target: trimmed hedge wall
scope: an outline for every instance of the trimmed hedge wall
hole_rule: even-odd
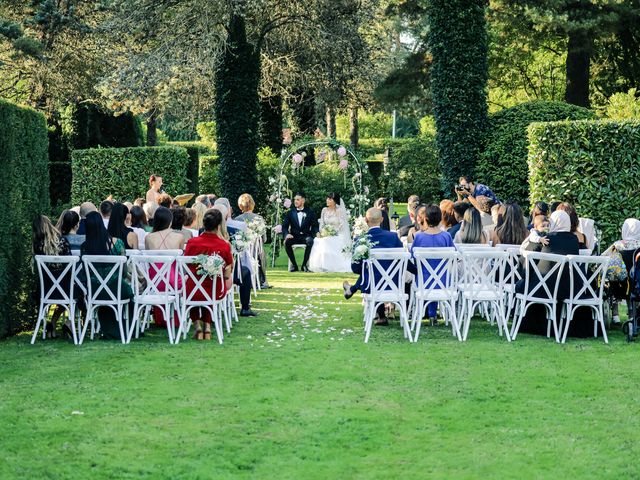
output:
[[[561,102],[534,101],[525,103],[498,112],[490,116],[490,130],[485,150],[480,157],[476,170],[477,181],[488,185],[501,200],[513,199],[522,205],[528,204],[529,194],[527,156],[528,143],[527,134],[527,126],[534,122],[548,122],[566,120],[572,120],[595,119],[595,113],[588,109]]]
[[[75,205],[85,201],[91,201],[97,204],[112,194],[116,200],[131,201],[138,197],[144,197],[148,188],[148,175],[155,174],[162,176],[167,193],[174,195],[186,193],[198,193],[191,191],[187,181],[190,161],[186,149],[173,147],[133,147],[123,148],[75,150],[72,154],[73,181],[72,186],[72,201]]]
[[[575,206],[580,216],[594,219],[603,233],[603,247],[620,238],[622,224],[627,217],[637,218],[640,214],[640,190],[638,186],[640,175],[640,121],[565,121],[563,122],[535,123],[529,126],[528,131],[531,202],[560,200],[569,202]]]
[[[49,210],[48,134],[45,118],[41,113],[0,100],[0,168],[2,172],[0,176],[0,190],[3,194],[3,220],[0,224],[0,236],[3,240],[0,244],[0,336],[5,336],[27,326],[34,317],[35,305],[32,295],[35,290],[35,277],[31,264],[31,222],[35,215]]]

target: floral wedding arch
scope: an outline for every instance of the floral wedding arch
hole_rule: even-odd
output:
[[[337,168],[343,172],[345,188],[349,185],[351,190],[351,195],[345,199],[346,205],[353,219],[363,215],[369,203],[368,195],[369,189],[363,182],[364,167],[356,153],[347,146],[333,139],[321,139],[305,138],[293,143],[287,148],[283,150],[276,177],[269,177],[269,183],[271,194],[268,200],[272,203],[274,233],[279,234],[282,228],[280,224],[283,212],[291,207],[293,194],[289,186],[288,172],[296,174],[304,173],[304,169],[313,168],[304,166],[307,149],[314,149],[316,156],[316,164],[327,162],[337,162]]]

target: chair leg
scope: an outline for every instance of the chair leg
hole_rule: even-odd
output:
[[[572,306],[568,305],[566,309],[566,318],[565,320],[564,331],[562,335],[561,342],[563,345],[566,341],[567,336],[569,327],[572,320],[573,314],[573,310]]]
[[[364,343],[368,343],[371,331],[373,320],[373,314],[372,312],[376,309],[373,307],[374,303],[372,302],[368,302],[365,315],[365,336]]]
[[[216,334],[218,339],[219,344],[223,344],[223,332],[220,315],[218,311],[218,305],[214,305],[211,312],[212,314],[212,321],[216,330]]]
[[[517,300],[518,310],[518,315],[517,320],[515,320],[513,325],[511,337],[512,337],[512,340],[515,340],[522,321],[525,313],[525,300]]]
[[[404,333],[405,331],[405,337],[410,341],[408,342],[413,342],[413,340],[410,327],[409,328],[408,313],[407,308],[405,302],[399,302],[400,312],[400,320],[403,325]]]
[[[462,337],[461,335],[459,322],[456,313],[456,307],[454,301],[449,301],[444,304],[445,306],[444,311],[450,310],[447,314],[448,318],[450,316],[451,323],[453,332],[456,337],[459,341],[462,341]]]
[[[77,331],[76,333],[75,318],[75,305],[72,303],[69,307],[69,322],[71,325],[72,336],[74,344],[75,345],[79,345],[79,341]]]
[[[463,341],[467,340],[471,319],[473,314],[474,308],[472,301],[468,300],[469,301],[465,301],[465,305],[463,307],[465,318],[464,330],[463,335]]]
[[[608,344],[608,338],[605,327],[604,318],[603,306],[600,304],[597,310],[597,316],[598,314],[600,324],[602,329],[603,337],[605,343]]]

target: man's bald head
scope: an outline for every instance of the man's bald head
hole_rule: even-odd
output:
[[[377,208],[371,208],[367,210],[365,218],[367,223],[370,227],[375,227],[381,225],[383,219],[381,210]]]

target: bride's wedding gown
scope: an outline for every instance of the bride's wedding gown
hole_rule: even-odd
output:
[[[351,243],[348,215],[344,207],[339,207],[332,209],[324,207],[319,220],[320,232],[326,224],[333,226],[338,233],[336,236],[324,237],[316,237],[313,245],[308,263],[309,270],[313,272],[351,272],[351,259],[350,253],[344,253],[343,249]]]

